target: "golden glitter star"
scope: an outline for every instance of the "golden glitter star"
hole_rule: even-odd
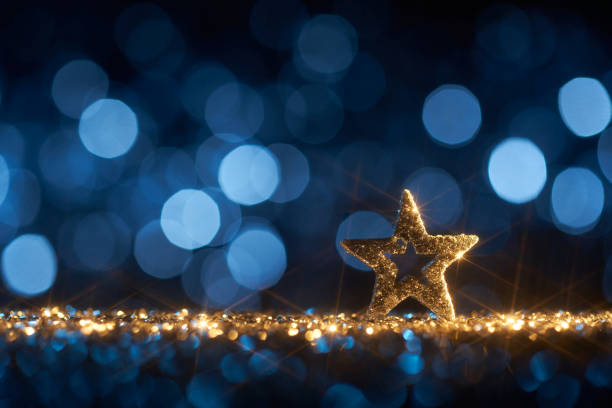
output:
[[[449,320],[455,319],[455,311],[445,278],[445,271],[448,266],[460,258],[479,241],[477,235],[428,235],[413,197],[409,190],[403,190],[400,212],[393,236],[388,238],[343,240],[341,244],[344,248],[374,270],[376,277],[373,296],[368,311],[369,316],[385,316],[402,301],[409,297],[416,299],[439,317]],[[409,243],[412,243],[417,254],[428,255],[435,255],[434,259],[421,269],[426,280],[422,281],[412,276],[407,276],[402,279],[397,280],[398,266],[384,254],[404,254]]]

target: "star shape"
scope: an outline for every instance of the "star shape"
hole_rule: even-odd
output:
[[[478,242],[478,236],[465,234],[453,235],[428,235],[413,197],[409,190],[405,189],[402,196],[400,214],[392,237],[379,239],[357,239],[345,240],[340,243],[345,250],[372,268],[376,275],[374,291],[367,315],[381,317],[386,315],[401,302],[409,297],[415,298],[440,318],[451,320],[455,319],[455,311],[445,278],[445,272],[448,266],[459,259]],[[407,276],[402,279],[397,279],[398,267],[386,254],[404,254],[410,242],[413,245],[416,253],[424,255],[436,255],[423,269],[424,282],[412,276]]]

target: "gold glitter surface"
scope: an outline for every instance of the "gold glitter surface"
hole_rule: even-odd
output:
[[[479,241],[477,235],[429,235],[426,231],[415,201],[409,190],[403,190],[400,212],[394,233],[391,237],[380,239],[357,239],[341,241],[341,245],[351,254],[358,258],[374,270],[376,277],[373,295],[367,314],[372,317],[385,316],[402,301],[409,297],[413,297],[442,319],[455,320],[455,311],[445,278],[445,271],[448,266],[460,258]],[[422,269],[425,282],[411,276],[397,280],[398,266],[385,254],[405,254],[409,243],[413,244],[416,254],[435,255],[435,258]]]
[[[354,336],[361,340],[385,334],[401,335],[409,328],[415,334],[427,337],[453,337],[470,334],[486,337],[494,334],[507,336],[526,335],[532,340],[560,333],[588,336],[612,330],[612,311],[589,313],[551,312],[526,313],[522,312],[498,315],[483,314],[459,315],[453,321],[433,319],[429,314],[420,314],[409,317],[387,316],[375,320],[364,315],[326,314],[313,315],[305,314],[229,313],[220,312],[208,313],[195,313],[185,309],[175,312],[164,312],[140,309],[132,311],[117,310],[105,312],[54,307],[37,310],[19,310],[0,313],[0,335],[10,342],[31,336],[45,338],[75,335],[110,341],[127,332],[134,338],[151,339],[167,338],[183,340],[191,335],[235,341],[242,335],[255,336],[262,341],[274,336],[301,338],[311,343],[324,336]]]

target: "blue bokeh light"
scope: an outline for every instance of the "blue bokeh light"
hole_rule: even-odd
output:
[[[534,354],[530,360],[530,366],[533,376],[538,380],[542,382],[547,381],[553,377],[558,367],[558,356],[553,352],[548,350],[544,350]]]
[[[307,22],[303,27],[296,44],[296,53],[312,70],[326,74],[332,74],[347,69],[351,64],[357,52],[357,33],[350,23],[340,16],[330,15],[318,15]]]
[[[143,271],[152,276],[157,278],[164,279],[170,278],[180,274],[184,265],[189,258],[190,252],[186,250],[179,248],[168,241],[162,230],[159,218],[148,223],[137,233],[134,243],[134,256],[138,264]]]
[[[33,173],[28,170],[22,169],[13,169],[9,171],[9,189],[4,201],[0,205],[0,221],[15,226],[26,226],[32,224],[36,219],[39,213],[41,205],[41,188],[38,179]]]
[[[336,235],[336,248],[344,262],[353,267],[360,270],[367,271],[371,268],[346,251],[340,244],[342,240],[349,239],[374,238],[385,238],[391,236],[394,230],[389,221],[379,214],[371,211],[358,211],[347,217],[339,226]]]
[[[407,374],[411,375],[415,375],[419,373],[423,370],[424,366],[424,361],[420,355],[408,352],[403,352],[398,358],[398,364]]]
[[[8,192],[10,184],[10,174],[8,166],[4,157],[0,154],[0,206],[4,201]]]
[[[231,354],[226,354],[221,361],[220,365],[221,371],[224,377],[231,383],[240,383],[244,381],[248,378],[248,371],[247,362],[244,357],[244,356],[238,353],[233,353]]]
[[[404,184],[404,187],[410,190],[419,206],[420,211],[428,228],[433,231],[446,228],[452,225],[456,222],[463,212],[463,196],[458,184],[452,176],[444,170],[438,168],[424,167],[412,174]]]
[[[139,168],[138,185],[140,189],[149,201],[158,204],[162,204],[176,191],[182,189],[195,187],[198,184],[196,170],[193,161],[189,154],[182,150],[169,147],[162,147],[153,151],[144,158]]]
[[[262,100],[258,93],[249,87],[245,85],[237,83],[228,83],[221,86],[212,92],[207,100],[205,108],[205,119],[207,124],[213,133],[219,137],[231,143],[237,143],[249,138],[257,133],[264,119],[264,108]]]
[[[211,246],[219,246],[230,242],[238,232],[242,224],[242,213],[240,205],[228,199],[219,188],[208,187],[203,189],[204,192],[214,200],[218,207],[220,218],[220,226],[217,233],[208,245]]]
[[[109,86],[109,81],[107,76],[103,69],[94,62],[90,60],[73,60],[64,65],[56,74],[52,83],[51,95],[56,106],[62,113],[74,119],[78,119],[85,108],[97,100],[106,97]]]
[[[10,168],[20,167],[24,158],[25,148],[25,141],[23,136],[19,129],[12,125],[4,123],[0,123],[0,154],[2,154],[7,163]]]
[[[605,177],[612,183],[612,129],[609,128],[603,132],[599,138],[597,150],[597,155],[600,168]]]
[[[593,228],[599,219],[603,209],[605,196],[602,182],[591,170],[579,167],[570,167],[557,175],[553,183],[551,194],[551,203],[552,213],[559,228],[568,233],[575,234],[583,233]]]
[[[138,122],[135,113],[124,102],[114,99],[102,99],[95,102],[84,110],[79,123],[79,135],[83,143],[89,152],[97,156],[108,159],[121,156],[128,152],[136,140],[138,133]]]
[[[226,257],[231,274],[238,283],[247,288],[254,290],[261,290],[273,286],[280,280],[287,266],[287,258],[284,244],[280,237],[270,229],[251,227],[240,233],[228,247]]]
[[[180,98],[184,108],[192,117],[202,123],[206,123],[205,114],[205,109],[208,99],[212,92],[224,84],[237,81],[235,77],[226,67],[219,63],[203,63],[192,68],[185,77],[182,82],[180,92]]]
[[[310,180],[310,170],[307,158],[301,151],[292,145],[279,143],[270,145],[267,148],[276,156],[280,169],[280,181],[278,186],[274,193],[269,200],[278,203],[285,203],[297,199],[305,190]]]
[[[560,114],[567,127],[576,135],[582,137],[589,137],[597,134],[603,131],[608,125],[612,116],[612,108],[609,94],[602,84],[596,79],[583,77],[579,77],[571,80],[562,86],[559,91],[558,100]]]
[[[107,271],[119,267],[126,259],[130,253],[131,245],[131,234],[129,229],[123,220],[115,214],[109,213],[92,213],[81,219],[75,226],[72,245],[77,258],[83,268],[95,271]]]
[[[330,89],[322,85],[310,84],[292,92],[287,98],[285,108],[285,121],[290,132],[298,139],[304,142],[314,144],[318,144],[326,142],[334,138],[340,130],[344,121],[344,115],[343,106],[337,95]]]
[[[330,386],[326,391],[321,402],[321,406],[325,408],[359,407],[365,407],[370,405],[368,401],[361,390],[354,386],[349,384],[340,383]]]
[[[480,104],[476,96],[465,87],[457,85],[443,85],[433,91],[427,96],[423,108],[422,118],[425,128],[434,140],[446,146],[457,146],[465,144],[472,140],[480,127],[482,121]]]
[[[57,262],[54,250],[48,240],[43,236],[35,234],[26,234],[18,237],[6,246],[2,253],[2,273],[4,281],[11,291],[19,295],[26,296],[35,296],[48,290],[54,283],[57,271]]]
[[[506,201],[517,204],[525,203],[536,198],[544,187],[547,175],[546,161],[541,151],[534,143],[527,139],[512,137],[504,140],[494,148],[489,158],[488,167],[488,176],[492,187],[498,196]]]
[[[220,214],[219,209],[215,201],[207,194],[204,191],[192,189],[183,189],[172,195],[164,204],[161,213],[160,221],[162,230],[170,242],[184,249],[192,250],[206,245],[211,242],[219,230],[220,224]]]
[[[218,180],[221,188],[228,198],[240,204],[247,205],[254,205],[269,199],[275,191],[280,181],[279,166],[276,158],[265,148],[255,145],[244,145],[236,148],[227,154],[223,159],[219,167]]]

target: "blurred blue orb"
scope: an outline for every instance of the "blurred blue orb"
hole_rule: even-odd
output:
[[[6,246],[2,253],[2,272],[5,283],[11,291],[19,295],[26,296],[35,296],[48,290],[53,284],[55,280],[57,269],[57,262],[54,250],[48,240],[43,236],[35,234],[25,234],[16,238]]]
[[[21,167],[25,151],[25,141],[23,135],[15,126],[8,124],[0,123],[0,154],[2,154],[9,168]]]
[[[283,242],[277,234],[268,229],[252,227],[239,234],[229,246],[226,254],[228,266],[233,277],[240,285],[253,290],[263,290],[275,285],[281,278],[286,268],[287,262],[285,247]]]
[[[79,135],[81,139],[88,151],[97,156],[108,159],[118,157],[128,152],[136,140],[138,133],[138,122],[135,113],[124,103],[115,99],[102,99],[95,102],[84,110],[79,123]]]
[[[198,183],[196,171],[193,160],[187,152],[179,149],[168,147],[162,147],[153,151],[145,157],[141,164],[139,169],[138,184],[140,189],[150,202],[162,204],[175,192],[180,189],[195,187]]]
[[[612,182],[612,127],[603,132],[599,138],[597,150],[597,154],[599,165],[603,174],[608,180],[608,181]]]
[[[313,70],[321,73],[330,74],[345,70],[350,66],[357,52],[357,33],[351,24],[339,15],[317,15],[307,22],[303,27],[296,44],[296,54]]]
[[[220,366],[222,375],[231,383],[240,383],[244,381],[248,378],[247,363],[245,360],[244,356],[238,353],[232,353],[230,354],[226,354],[221,361]]]
[[[214,251],[209,254],[201,265],[200,282],[209,301],[209,305],[215,307],[227,307],[239,300],[240,297],[246,296],[245,292],[233,278],[228,267],[226,255],[224,251],[219,249]]]
[[[528,139],[534,142],[543,152],[548,162],[551,162],[563,154],[564,150],[568,143],[567,130],[557,112],[545,106],[537,106],[524,109],[517,113],[511,120],[508,129],[508,135],[515,137],[520,137]]]
[[[94,187],[94,183],[97,172],[95,161],[76,137],[76,135],[61,132],[50,136],[43,142],[40,148],[38,157],[40,170],[45,181],[49,183],[53,187],[64,191],[82,188],[90,189]]]
[[[205,108],[210,95],[214,91],[224,84],[236,82],[236,78],[226,67],[219,63],[205,63],[196,66],[186,75],[181,84],[180,95],[181,101],[186,111],[195,119],[202,123],[205,123]]]
[[[134,243],[134,255],[139,266],[146,273],[154,277],[161,279],[167,279],[181,274],[182,269],[189,257],[191,252],[177,247],[168,241],[162,230],[159,218],[148,223],[137,233]]]
[[[398,364],[407,374],[411,375],[415,375],[419,373],[423,370],[424,366],[424,362],[420,355],[412,353],[406,351],[401,354],[398,358]]]
[[[10,174],[8,166],[4,157],[0,154],[0,206],[4,201],[8,192],[10,184]]]
[[[164,204],[162,209],[160,221],[162,230],[170,242],[184,249],[192,250],[206,245],[210,243],[219,230],[220,224],[220,216],[219,209],[215,201],[207,194],[201,190],[189,189],[183,189],[172,195]]]
[[[360,52],[355,58],[350,68],[342,80],[342,89],[341,94],[343,103],[346,110],[354,112],[360,112],[374,107],[382,97],[384,93],[386,85],[386,80],[385,73],[382,66],[379,61],[368,53]]]
[[[242,213],[240,205],[228,199],[220,188],[208,187],[202,190],[213,199],[218,206],[220,218],[220,226],[218,232],[208,246],[218,246],[226,244],[232,240],[239,230],[242,224]]]
[[[580,234],[592,229],[599,219],[603,209],[605,196],[602,182],[591,170],[579,167],[570,167],[557,175],[553,183],[551,194],[551,206],[554,219],[562,231],[572,234]]]
[[[349,239],[374,238],[386,238],[393,235],[394,229],[386,218],[377,213],[369,211],[358,211],[349,216],[339,225],[336,235],[336,249],[345,263],[359,270],[367,271],[371,269],[361,261],[346,251],[340,244],[342,240]]]
[[[280,2],[273,0],[258,0],[251,9],[250,22],[250,28],[256,40],[263,45],[276,50],[284,50],[290,48],[293,44],[297,36],[300,26],[308,17],[308,11],[302,2],[298,0],[284,0]]]
[[[227,154],[223,159],[219,167],[218,177],[219,185],[228,198],[240,204],[247,205],[254,205],[269,199],[275,191],[280,181],[278,161],[270,151],[258,145],[244,145],[236,148]]]
[[[481,125],[481,110],[479,102],[475,95],[466,88],[458,85],[443,85],[431,92],[427,97],[423,107],[422,118],[425,128],[434,140],[446,146],[457,146],[465,144],[473,139]]]
[[[4,200],[0,205],[0,216],[0,222],[4,222],[16,226],[26,226],[32,224],[35,220],[39,213],[41,204],[41,188],[38,179],[33,173],[28,170],[22,169],[13,169],[9,171],[9,188]]]
[[[199,178],[205,185],[212,186],[218,186],[218,174],[219,166],[224,157],[231,151],[235,149],[236,145],[227,142],[215,136],[210,136],[200,145],[196,152],[195,161],[195,169]]]
[[[208,372],[202,372],[193,376],[186,388],[186,393],[187,399],[191,405],[197,408],[223,408],[227,406],[228,399],[230,394],[230,390],[226,381],[216,374]]]
[[[285,203],[296,199],[305,191],[310,179],[310,169],[307,159],[301,151],[292,145],[279,143],[270,145],[267,147],[277,158],[280,170],[280,182],[274,194],[270,197],[270,201],[278,203]]]
[[[338,133],[342,127],[344,120],[344,113],[342,103],[336,94],[328,88],[322,85],[310,84],[292,92],[286,100],[285,111],[285,121],[290,132],[298,139],[304,142],[314,144],[318,144],[326,142],[334,138]]]
[[[528,139],[512,137],[504,140],[494,148],[489,158],[488,169],[488,176],[492,187],[498,196],[506,201],[517,204],[525,203],[536,198],[544,187],[547,177],[546,161],[540,149]]]
[[[130,253],[131,245],[131,237],[130,230],[122,219],[116,215],[111,213],[92,213],[79,220],[75,227],[73,238],[73,246],[76,256],[82,265],[87,269],[95,271],[107,271],[119,267],[126,259]]]
[[[533,376],[538,380],[542,382],[547,381],[553,377],[558,367],[558,356],[553,352],[548,350],[544,350],[534,354],[530,360],[530,366]]]
[[[425,377],[416,384],[413,389],[413,395],[417,402],[427,407],[436,407],[445,404],[451,397],[451,392],[449,389],[449,385],[442,381],[432,377]]]
[[[447,228],[455,223],[463,212],[464,206],[462,193],[456,181],[450,174],[443,170],[438,168],[425,167],[413,173],[403,185],[403,186],[411,191],[419,207],[420,212],[428,229],[434,231]]]
[[[326,408],[336,408],[351,407],[364,408],[371,405],[361,390],[352,385],[341,383],[330,386],[326,391],[321,402],[321,407]]]
[[[249,360],[248,365],[249,369],[254,375],[262,377],[263,376],[267,376],[275,373],[278,369],[279,364],[280,360],[279,356],[273,351],[268,349],[262,349],[257,352],[252,354]]]
[[[120,14],[115,23],[114,32],[114,37],[120,50],[126,55],[135,68],[150,73],[161,75],[174,71],[182,61],[184,56],[184,41],[180,32],[165,12],[157,5],[142,3],[128,7]]]
[[[78,119],[85,108],[97,100],[104,98],[107,94],[109,86],[109,81],[107,76],[103,69],[98,66],[95,62],[88,60],[73,60],[64,65],[56,74],[53,80],[51,94],[56,107],[65,115],[75,119]]]
[[[231,143],[238,143],[253,136],[260,128],[264,118],[264,108],[262,100],[258,93],[249,87],[245,85],[233,82],[225,84],[221,86],[212,92],[207,100],[205,108],[205,119],[208,126],[215,135]]]
[[[561,116],[567,127],[576,135],[582,137],[589,137],[597,134],[603,131],[608,125],[612,116],[612,108],[610,98],[608,93],[604,86],[596,79],[583,77],[579,77],[571,80],[561,87],[559,92],[558,99],[559,108]]]
[[[478,45],[484,49],[490,56],[496,59],[507,63],[509,62],[520,63],[527,58],[535,36],[533,30],[529,17],[525,12],[516,7],[503,5],[484,12],[487,21],[477,34],[476,38]]]

